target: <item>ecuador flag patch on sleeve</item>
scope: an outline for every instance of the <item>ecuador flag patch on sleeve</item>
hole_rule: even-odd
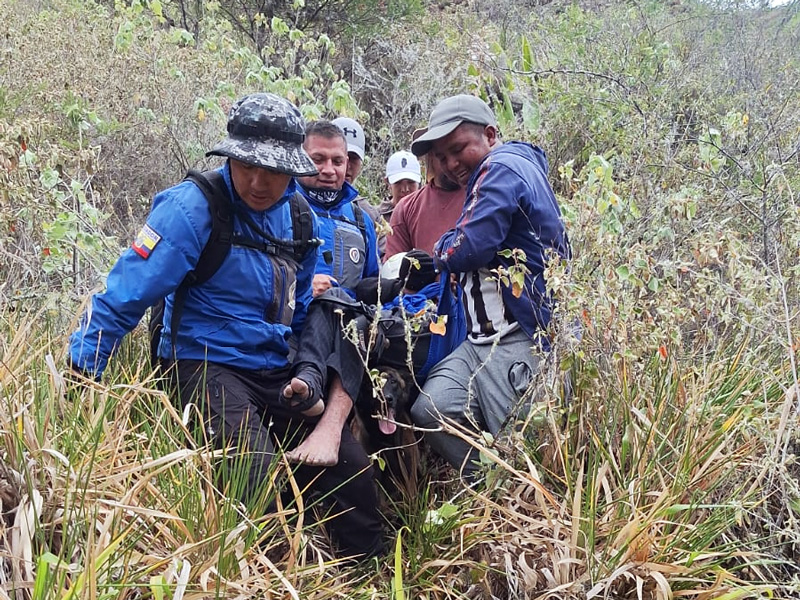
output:
[[[137,235],[132,245],[132,249],[143,258],[148,259],[152,251],[161,239],[161,236],[154,231],[149,225],[145,224],[141,231]]]

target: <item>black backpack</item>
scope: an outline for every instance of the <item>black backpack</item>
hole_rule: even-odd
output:
[[[320,241],[313,238],[313,217],[307,200],[297,192],[290,201],[293,236],[291,240],[277,239],[260,229],[246,212],[236,207],[230,200],[229,190],[220,171],[201,172],[190,170],[184,179],[194,182],[202,192],[208,203],[212,218],[211,234],[199,258],[195,269],[187,274],[175,292],[170,324],[173,353],[176,346],[176,338],[186,298],[191,287],[205,283],[218,271],[233,245],[250,247],[300,264],[310,248],[320,245]],[[163,299],[152,307],[148,326],[151,357],[151,364],[156,368],[159,363],[158,350],[162,333],[165,303]],[[236,212],[262,239],[255,239],[234,233],[233,223]]]

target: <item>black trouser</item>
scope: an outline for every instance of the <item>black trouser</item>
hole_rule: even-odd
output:
[[[278,446],[286,450],[296,447],[313,428],[317,419],[307,419],[287,409],[279,400],[281,389],[289,380],[289,369],[253,371],[237,369],[223,365],[198,361],[178,360],[177,368],[170,371],[175,388],[179,391],[181,406],[193,401],[203,413],[206,438],[218,447],[246,448],[249,459],[246,488],[235,492],[245,503],[258,495],[263,488]],[[324,468],[299,465],[293,473],[301,489],[310,488],[311,492],[319,496],[334,518],[328,521],[331,535],[343,555],[357,555],[372,556],[383,551],[382,522],[377,506],[377,494],[372,466],[364,450],[346,426],[343,430],[337,466]]]
[[[366,370],[363,359],[356,345],[344,337],[343,328],[355,315],[370,313],[367,309],[362,313],[356,308],[361,304],[353,301],[341,289],[335,288],[328,291],[323,298],[317,298],[310,304],[296,354],[292,373],[307,381],[322,382],[316,389],[324,389],[334,373],[338,375],[344,389],[355,403],[358,398],[361,386]],[[334,297],[339,296],[353,304],[352,308],[326,300],[327,296]]]

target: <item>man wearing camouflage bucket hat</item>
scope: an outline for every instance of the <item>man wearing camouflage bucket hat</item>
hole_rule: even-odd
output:
[[[277,95],[263,93],[246,96],[234,104],[229,115],[226,137],[207,154],[228,158],[221,168],[202,174],[201,180],[189,178],[155,196],[146,224],[109,273],[105,292],[95,295],[70,340],[69,359],[72,370],[98,380],[124,336],[134,328],[149,307],[164,301],[163,330],[156,350],[183,407],[202,412],[204,427],[198,429],[198,442],[239,449],[222,473],[247,473],[246,481],[222,481],[224,487],[240,490],[239,497],[251,507],[263,506],[278,445],[290,449],[314,429],[321,406],[313,396],[293,403],[282,396],[289,380],[289,339],[298,336],[305,322],[317,257],[318,224],[307,204],[298,195],[294,177],[314,175],[318,171],[302,147],[306,124],[296,107]],[[382,550],[382,529],[371,465],[361,446],[344,431],[337,464],[326,469],[300,464],[294,474],[302,489],[316,490],[327,498],[332,516],[328,528],[342,555],[372,556]],[[206,249],[224,247],[218,268],[205,278],[197,275],[209,261]],[[220,243],[219,222],[232,219],[232,232]],[[202,192],[203,181],[214,182],[213,191]],[[307,229],[306,241],[297,239],[299,229]]]

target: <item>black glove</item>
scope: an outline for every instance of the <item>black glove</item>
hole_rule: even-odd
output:
[[[400,279],[389,279],[374,277],[362,279],[353,289],[357,300],[369,305],[382,304],[389,302],[399,294],[402,289],[402,285]],[[380,296],[377,294],[380,289]]]
[[[406,253],[401,262],[399,273],[399,279],[403,282],[406,289],[417,292],[435,281],[438,274],[433,257],[424,251],[415,249]]]

